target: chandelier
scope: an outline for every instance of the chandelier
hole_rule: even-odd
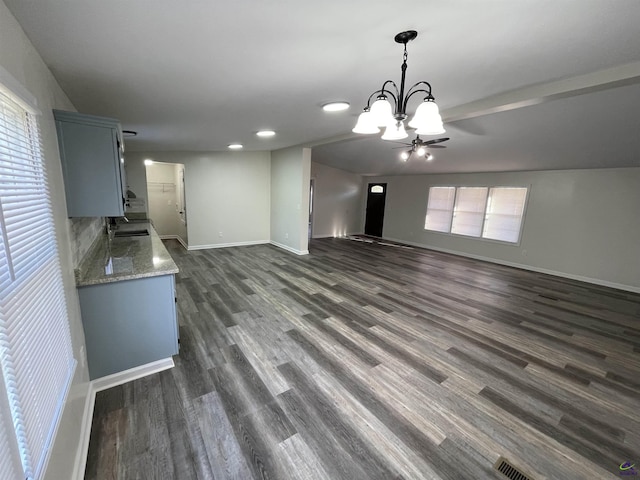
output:
[[[400,88],[392,81],[388,80],[384,82],[381,89],[375,91],[370,95],[365,108],[352,131],[361,134],[374,134],[380,132],[380,127],[385,127],[385,131],[382,136],[382,140],[398,140],[407,138],[404,122],[408,117],[406,112],[409,99],[413,96],[420,93],[424,94],[423,101],[418,107],[412,119],[408,122],[408,126],[416,129],[416,134],[429,135],[443,134],[445,131],[439,109],[431,92],[431,85],[425,81],[421,81],[415,84],[405,93],[405,76],[407,68],[407,43],[417,37],[417,32],[413,30],[397,33],[394,40],[404,45],[404,50]],[[375,95],[375,103],[371,103]],[[393,104],[389,102],[391,97]]]

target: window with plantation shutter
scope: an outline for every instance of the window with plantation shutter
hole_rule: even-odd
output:
[[[16,434],[0,440],[0,466],[4,478],[15,478],[15,473],[4,477],[4,457],[15,457],[16,451],[22,470],[20,478],[39,479],[44,470],[53,438],[75,367],[52,214],[50,199],[42,154],[37,118],[33,109],[18,97],[10,95],[5,88],[0,88],[0,364],[3,383],[0,418],[4,423],[8,417]]]

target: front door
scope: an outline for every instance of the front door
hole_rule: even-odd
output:
[[[382,237],[385,204],[387,183],[368,183],[368,190],[365,223],[365,234],[377,237]]]

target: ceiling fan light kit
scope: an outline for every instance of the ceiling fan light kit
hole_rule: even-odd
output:
[[[438,148],[447,148],[440,144],[449,140],[448,137],[439,138],[425,141],[417,134],[416,137],[411,143],[402,143],[410,148],[404,149],[407,147],[395,147],[398,148],[404,148],[400,153],[400,159],[404,162],[408,161],[414,154],[418,157],[424,157],[426,161],[431,161],[435,158],[432,153],[428,149],[429,147]]]
[[[379,127],[387,127],[381,139],[388,140],[395,140],[407,138],[404,122],[408,117],[406,110],[409,99],[416,94],[424,94],[423,101],[418,107],[413,117],[408,123],[409,127],[416,129],[418,134],[429,135],[440,134],[445,132],[439,110],[431,91],[431,85],[425,81],[421,81],[415,84],[405,93],[405,78],[407,67],[407,43],[417,37],[417,32],[413,30],[398,33],[395,37],[395,41],[404,45],[403,62],[401,66],[401,78],[400,89],[393,81],[388,80],[383,83],[382,88],[373,92],[370,96],[365,107],[352,131],[361,134],[372,134],[380,132]],[[375,96],[375,102],[370,103]],[[392,99],[393,105],[388,99]]]

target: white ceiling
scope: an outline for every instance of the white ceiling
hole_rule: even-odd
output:
[[[280,0],[272,2],[241,0],[231,2],[156,0],[4,0],[77,108],[81,112],[120,118],[124,128],[140,132],[126,143],[129,150],[225,150],[228,143],[242,142],[248,150],[271,150],[293,145],[314,146],[312,160],[363,174],[396,174],[640,166],[640,36],[638,32],[640,2],[633,0],[519,0],[384,1],[376,0]],[[420,36],[409,44],[407,84],[428,80],[444,116],[448,149],[433,150],[435,161],[399,163],[395,146],[374,138],[349,134],[369,94],[389,78],[399,84],[403,48],[392,40],[396,32],[416,29]],[[332,99],[351,102],[350,111],[328,114],[319,107]],[[259,139],[254,133],[264,127],[278,131],[273,139]]]

